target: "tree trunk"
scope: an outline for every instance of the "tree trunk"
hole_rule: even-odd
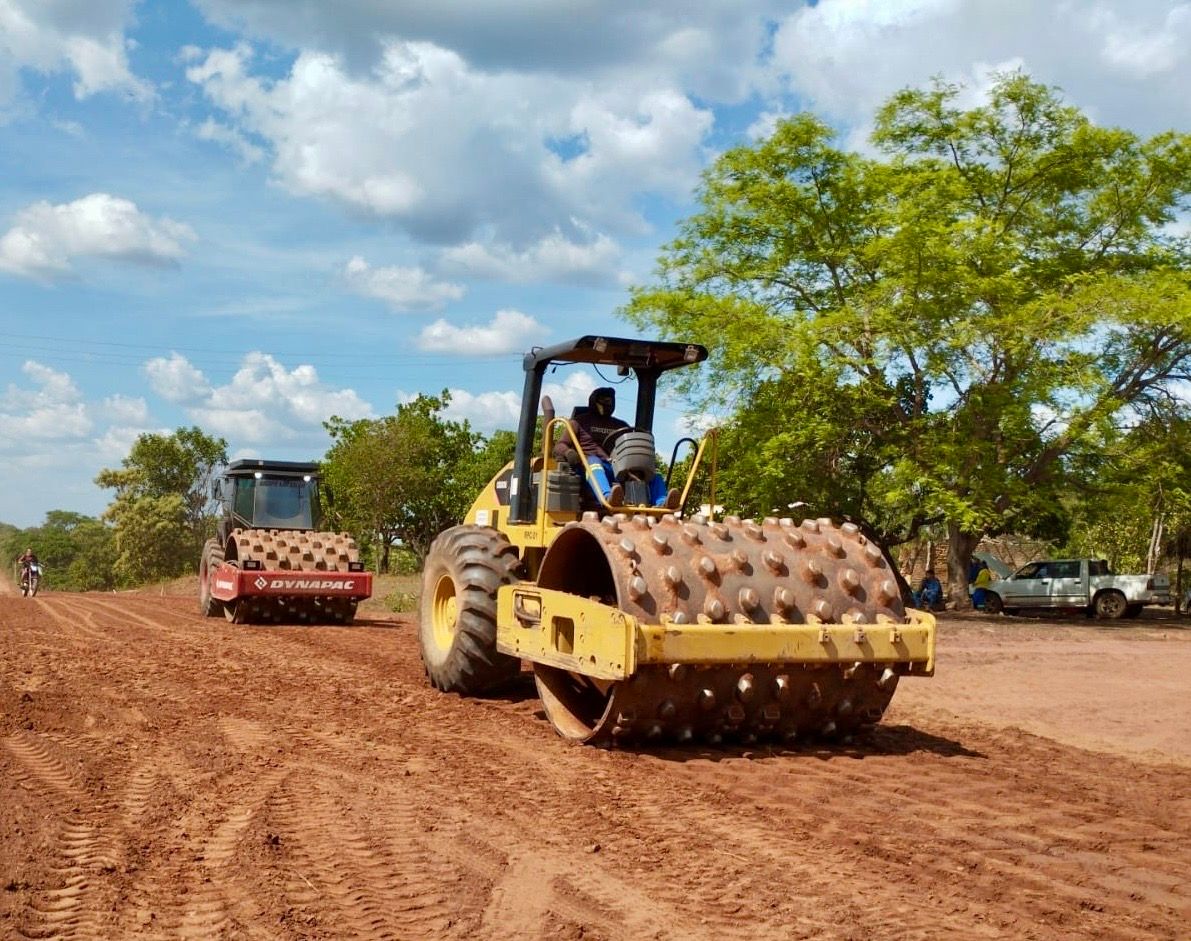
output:
[[[389,573],[391,540],[388,534],[381,530],[380,539],[382,547],[379,568],[381,572],[386,574]]]
[[[1180,614],[1183,610],[1182,605],[1184,588],[1183,590],[1183,583],[1184,559],[1181,540],[1178,544],[1178,555],[1175,585],[1175,613]]]
[[[1160,510],[1155,516],[1152,526],[1151,537],[1147,554],[1147,564],[1146,575],[1153,575],[1156,569],[1163,542],[1164,524],[1164,515]]]
[[[968,584],[967,575],[973,553],[982,536],[961,531],[957,524],[948,522],[948,592],[954,608],[958,610],[970,610],[972,606],[971,598],[968,592]]]

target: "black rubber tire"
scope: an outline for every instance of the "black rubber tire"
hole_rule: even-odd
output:
[[[1141,604],[1128,604],[1125,609],[1124,616],[1125,618],[1132,619],[1138,618],[1142,612],[1144,606]]]
[[[199,595],[198,608],[201,615],[207,617],[218,617],[224,613],[224,606],[222,602],[212,596],[210,592],[208,574],[211,567],[220,565],[224,559],[224,549],[214,540],[208,540],[204,546],[199,568]]]
[[[462,525],[444,531],[433,543],[424,564],[419,616],[419,645],[429,683],[439,690],[467,695],[480,695],[510,681],[520,670],[520,659],[496,651],[497,589],[519,581],[520,561],[516,550],[502,533],[489,527]],[[447,612],[453,609],[453,622]]]
[[[984,605],[984,611],[991,614],[999,614],[1005,611],[1002,600],[999,595],[991,591],[986,591],[986,595]]]
[[[1124,616],[1128,605],[1124,595],[1117,591],[1110,590],[1097,595],[1093,603],[1093,609],[1096,617],[1102,619],[1118,619]]]
[[[31,576],[30,579],[29,594],[32,598],[36,596],[40,587],[40,576]]]

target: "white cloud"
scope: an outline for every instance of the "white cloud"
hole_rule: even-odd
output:
[[[33,360],[28,360],[22,364],[22,372],[37,386],[35,390],[20,389],[14,385],[9,386],[2,403],[7,407],[14,408],[75,403],[81,400],[81,394],[73,379],[69,374],[59,371]]]
[[[333,415],[351,419],[373,417],[373,409],[351,389],[333,389],[322,382],[313,366],[304,364],[289,370],[270,354],[254,352],[245,356],[240,367],[226,385],[214,386],[187,360],[174,352],[168,360],[161,358],[147,362],[145,369],[155,389],[167,399],[185,402],[188,416],[209,433],[225,437],[235,446],[277,443],[322,434],[321,423]]]
[[[483,71],[451,49],[428,42],[405,42],[389,36],[370,70],[352,70],[337,56],[307,48],[298,53],[287,76],[273,81],[256,76],[248,47],[210,51],[186,72],[235,128],[268,145],[274,177],[292,193],[333,198],[353,210],[392,219],[417,238],[446,245],[481,240],[522,251],[557,232],[574,244],[592,244],[591,232],[613,227],[637,233],[647,229],[635,200],[644,192],[684,198],[696,182],[703,160],[702,141],[712,125],[711,111],[697,106],[667,77],[627,71],[599,87],[562,75],[521,70]]]
[[[1111,66],[1135,77],[1143,78],[1182,70],[1185,76],[1191,50],[1191,3],[1163,4],[1148,17],[1137,17],[1132,9],[1120,12],[1102,5],[1092,8],[1089,26],[1101,37],[1101,56]]]
[[[115,466],[128,456],[137,439],[143,434],[152,433],[169,436],[174,430],[161,427],[153,428],[147,426],[147,422],[130,425],[112,425],[95,438],[92,443],[94,458],[103,466]]]
[[[26,361],[21,369],[35,385],[34,389],[22,389],[10,384],[0,404],[0,450],[17,450],[44,442],[75,439],[85,436],[91,431],[93,424],[79,391],[70,376],[34,361]]]
[[[450,389],[451,402],[444,411],[445,416],[454,420],[467,420],[481,431],[490,432],[499,429],[516,429],[519,420],[520,408],[520,394],[512,391],[491,391],[474,393],[461,389]]]
[[[547,282],[605,285],[623,280],[616,270],[616,264],[621,258],[620,247],[606,235],[597,235],[587,243],[572,241],[557,230],[522,251],[517,251],[507,245],[485,245],[474,241],[445,250],[442,257],[445,268],[475,277],[518,283]]]
[[[172,351],[169,357],[156,357],[144,363],[142,370],[148,379],[152,390],[167,401],[175,404],[199,401],[210,394],[211,387],[202,372],[195,367],[183,355]]]
[[[384,55],[386,46],[396,38],[415,39],[455,51],[477,69],[495,74],[516,71],[613,85],[624,76],[647,76],[653,82],[683,84],[705,99],[737,100],[748,94],[759,48],[765,43],[767,25],[789,6],[789,0],[662,0],[636,4],[510,0],[478,4],[471,0],[378,3],[372,0],[252,0],[197,0],[199,7],[218,24],[294,49],[311,48],[339,55],[354,71],[365,71]]]
[[[194,131],[199,139],[221,144],[237,155],[244,164],[253,164],[261,162],[265,156],[265,151],[235,129],[208,118]]]
[[[533,318],[515,310],[499,310],[488,324],[460,327],[440,319],[422,329],[417,341],[419,349],[429,352],[449,353],[465,356],[492,356],[524,351],[548,330]]]
[[[53,205],[47,202],[34,203],[17,213],[14,226],[0,237],[0,270],[19,276],[47,280],[71,274],[74,261],[83,258],[100,258],[145,265],[166,265],[176,263],[184,254],[183,243],[196,238],[190,227],[164,217],[155,219],[141,212],[134,202],[104,193],[94,193],[69,203]]]
[[[104,398],[96,413],[108,421],[127,426],[143,427],[149,420],[149,413],[146,401],[140,397],[132,397],[119,394],[115,394]]]
[[[66,70],[74,74],[74,94],[79,100],[104,91],[120,92],[140,101],[149,101],[153,96],[152,86],[132,74],[129,68],[125,30],[131,23],[135,0],[88,0],[84,2],[47,2],[43,0],[0,0],[0,107],[11,101],[19,88],[19,70],[26,68],[48,74]]]
[[[410,268],[397,266],[373,268],[361,257],[355,256],[347,264],[344,271],[344,277],[351,289],[358,294],[383,300],[396,310],[432,309],[437,310],[446,306],[449,302],[461,299],[467,291],[460,285],[436,280],[427,272],[419,267]]]
[[[1056,3],[1037,3],[1030,0],[824,0],[800,9],[783,18],[773,38],[773,68],[788,84],[788,89],[831,117],[856,124],[868,122],[878,104],[903,86],[925,86],[934,75],[979,86],[992,64],[1020,65],[1036,80],[1059,85],[1072,103],[1085,108],[1099,120],[1148,132],[1186,125],[1191,118],[1191,101],[1184,90],[1191,84],[1191,5],[1160,0],[1066,0]]]
[[[170,430],[150,427],[148,409],[142,398],[113,393],[98,401],[88,401],[71,375],[32,360],[23,363],[24,385],[10,384],[0,396],[0,455],[9,486],[0,490],[0,518],[21,526],[35,525],[38,515],[53,506],[98,515],[108,497],[91,483],[100,468],[118,466],[140,434],[151,431],[168,434]],[[16,484],[34,480],[37,494],[31,501],[29,492]]]
[[[706,158],[701,143],[714,124],[712,111],[696,106],[685,94],[673,88],[653,87],[627,97],[621,89],[577,96],[568,113],[568,131],[584,135],[587,144],[582,153],[567,161],[551,154],[546,173],[560,192],[573,193],[583,216],[607,220],[630,231],[637,216],[628,203],[633,193],[649,192],[684,200],[690,193]]]
[[[474,393],[453,387],[450,391],[453,400],[443,414],[456,420],[468,419],[478,430],[489,433],[498,429],[516,430],[519,421],[521,400],[520,391],[489,391]],[[558,416],[568,417],[575,406],[586,405],[591,392],[603,383],[587,371],[572,370],[566,373],[562,381],[544,382],[541,395],[551,397]]]

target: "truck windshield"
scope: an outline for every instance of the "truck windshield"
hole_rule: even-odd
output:
[[[235,513],[258,528],[301,529],[318,529],[321,514],[318,497],[317,481],[313,479],[263,476],[259,478],[242,478],[236,480]]]

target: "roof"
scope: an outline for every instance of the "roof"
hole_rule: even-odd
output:
[[[242,476],[254,474],[258,472],[284,476],[289,475],[298,476],[317,475],[319,471],[319,464],[311,462],[299,462],[258,459],[241,459],[229,463],[224,471],[224,476]]]
[[[659,372],[701,362],[707,358],[708,352],[704,346],[696,344],[588,335],[548,347],[535,349],[525,355],[523,363],[526,372],[550,362],[570,362],[617,366],[621,365]]]

